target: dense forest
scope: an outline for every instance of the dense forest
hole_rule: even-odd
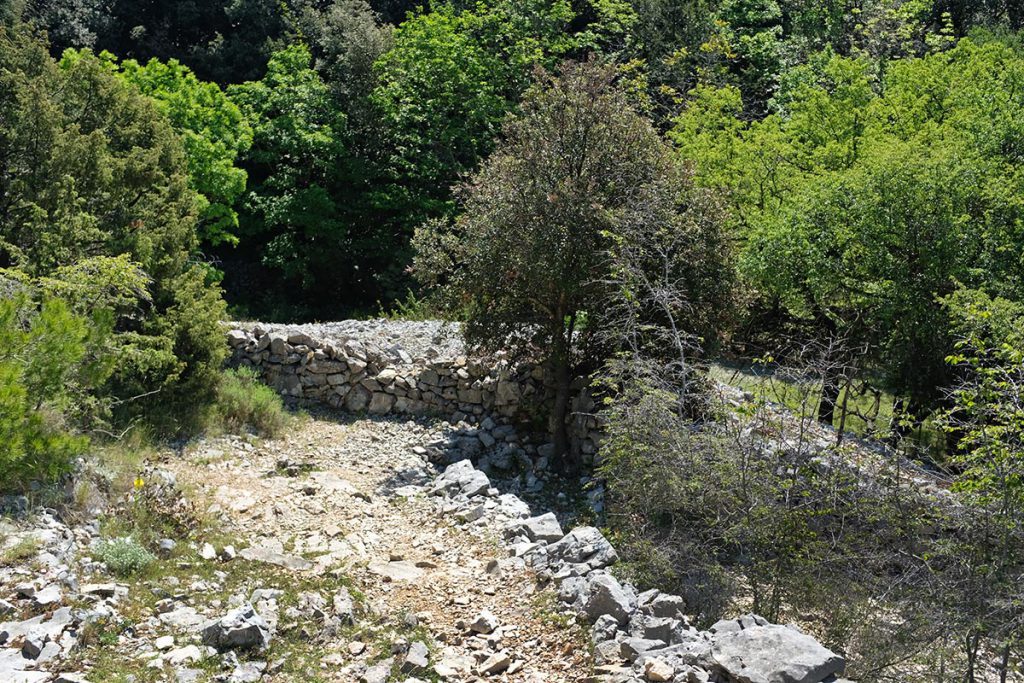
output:
[[[1012,0],[514,0],[423,2],[380,0],[0,0],[0,490],[18,490],[65,475],[92,442],[143,430],[154,438],[184,438],[224,418],[252,379],[224,371],[223,320],[298,322],[378,316],[459,319],[473,344],[543,355],[552,368],[552,439],[568,473],[577,468],[565,433],[571,383],[580,375],[599,378],[609,439],[602,471],[624,540],[644,580],[686,585],[708,619],[722,611],[711,595],[744,595],[771,618],[814,612],[831,644],[849,653],[864,680],[980,681],[983,659],[1003,682],[1014,678],[1024,633],[1024,132],[1024,6]],[[727,376],[781,388],[769,398],[836,430],[871,438],[916,466],[948,476],[964,507],[873,489],[750,443],[747,434],[703,439],[700,425],[716,417],[707,386]]]

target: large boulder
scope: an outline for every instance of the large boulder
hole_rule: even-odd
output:
[[[255,610],[252,605],[247,604],[227,613],[224,617],[207,623],[202,630],[202,643],[220,650],[237,649],[265,648],[269,645],[272,635],[270,627]]]
[[[729,679],[738,683],[818,683],[842,674],[845,669],[845,660],[819,643],[813,638],[791,627],[767,623],[757,617],[746,617],[716,624],[712,638],[712,657],[716,665]]]
[[[583,564],[590,569],[601,569],[613,564],[618,560],[618,556],[612,545],[606,540],[598,529],[594,527],[578,527],[567,534],[560,540],[547,547],[547,562],[554,567],[557,563]]]
[[[589,579],[583,599],[583,609],[590,621],[595,623],[602,615],[608,615],[614,618],[618,624],[623,625],[629,621],[633,606],[631,596],[611,574],[599,573]]]

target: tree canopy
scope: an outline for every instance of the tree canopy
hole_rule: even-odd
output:
[[[564,65],[557,77],[542,76],[528,93],[519,111],[507,121],[500,146],[461,191],[462,212],[452,225],[442,219],[426,224],[416,234],[416,272],[424,281],[439,286],[449,310],[465,312],[467,339],[494,348],[541,352],[547,357],[553,377],[554,409],[551,419],[558,453],[566,453],[565,421],[570,379],[588,360],[579,349],[598,340],[610,324],[606,313],[623,291],[613,283],[619,256],[642,270],[672,269],[683,282],[688,271],[690,323],[722,301],[713,298],[715,278],[729,279],[724,260],[703,262],[685,257],[721,254],[715,216],[691,215],[710,208],[691,196],[688,176],[676,163],[653,127],[633,110],[616,82],[614,69],[594,63]],[[692,250],[671,253],[668,264],[654,248],[637,254],[621,245],[649,244],[645,232],[685,234]]]
[[[121,266],[141,269],[146,281],[131,314],[118,319],[118,364],[106,390],[133,410],[130,399],[159,392],[166,401],[173,394],[198,396],[209,389],[224,354],[220,347],[218,321],[223,311],[218,292],[205,283],[206,270],[191,260],[197,246],[196,219],[202,203],[190,187],[186,156],[182,143],[154,102],[115,75],[106,61],[86,53],[59,65],[48,56],[45,43],[27,29],[0,30],[0,174],[6,181],[0,199],[0,265],[34,278],[53,276],[102,256],[126,256]],[[102,277],[92,283],[101,292]]]

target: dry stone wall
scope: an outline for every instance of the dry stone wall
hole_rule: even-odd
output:
[[[501,355],[483,356],[470,353],[450,337],[444,342],[438,341],[437,330],[452,327],[442,323],[421,323],[430,327],[410,327],[410,323],[382,321],[322,326],[235,325],[228,333],[233,365],[255,368],[265,382],[290,399],[308,403],[319,403],[356,413],[412,415],[433,414],[446,416],[453,422],[481,422],[490,416],[506,423],[541,425],[551,398],[544,370],[535,363],[513,362]],[[586,463],[592,461],[598,436],[594,405],[582,380],[577,380],[570,415],[572,446]]]

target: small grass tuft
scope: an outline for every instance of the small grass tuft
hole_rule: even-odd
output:
[[[13,545],[4,549],[0,550],[0,567],[13,566],[22,563],[35,556],[40,547],[40,543],[38,539],[30,536],[23,538]]]

